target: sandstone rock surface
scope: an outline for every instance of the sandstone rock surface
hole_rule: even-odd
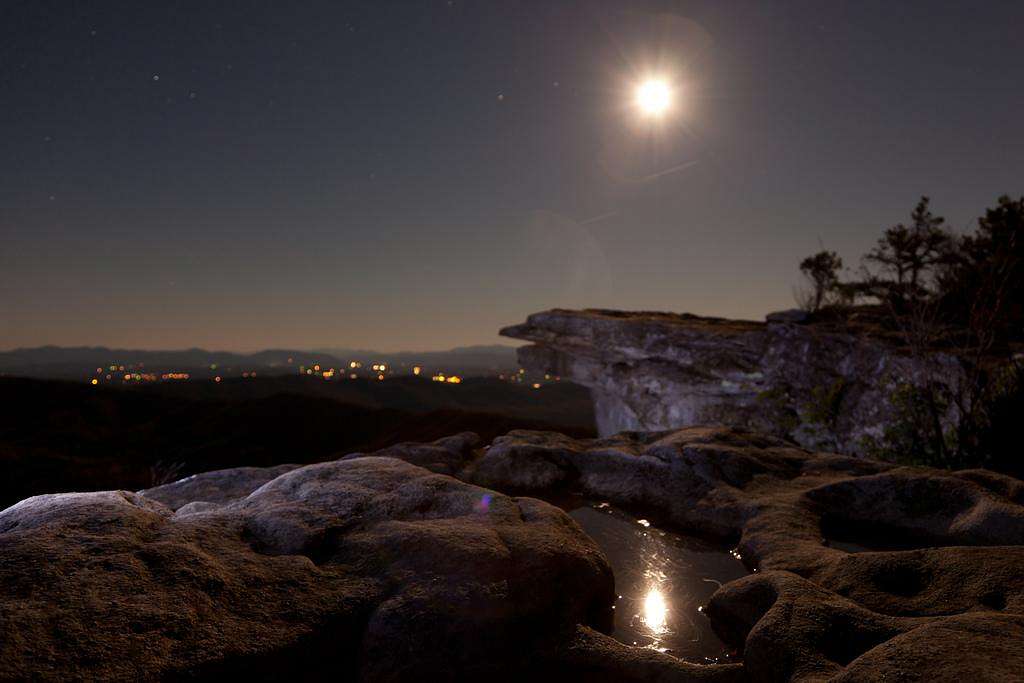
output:
[[[520,363],[530,369],[559,376],[591,389],[599,433],[605,436],[628,430],[654,431],[711,424],[740,426],[791,439],[810,449],[862,455],[880,442],[894,418],[893,392],[896,385],[938,380],[955,385],[963,374],[956,358],[937,353],[925,364],[900,351],[894,343],[854,329],[803,323],[805,318],[791,313],[775,315],[766,323],[708,318],[684,314],[595,310],[575,311],[558,309],[530,315],[525,323],[503,329],[500,334],[532,343],[518,351]]]
[[[581,623],[606,628],[614,581],[603,555],[564,512],[538,500],[509,498],[391,458],[369,457],[301,467],[282,473],[246,495],[257,473],[240,471],[238,486],[214,487],[243,491],[243,497],[211,503],[209,490],[192,485],[197,501],[187,502],[184,485],[152,494],[167,500],[171,489],[179,512],[151,497],[122,491],[37,496],[0,511],[0,680],[89,679],[138,680],[224,677],[392,680],[503,679],[534,664],[532,653],[548,653]]]
[[[571,488],[698,534],[730,540],[754,574],[721,587],[707,607],[713,626],[724,640],[742,649],[744,674],[757,681],[864,680],[1022,680],[1024,663],[1024,508],[1021,504],[1021,481],[980,471],[952,472],[896,466],[850,457],[809,452],[781,440],[731,428],[692,428],[663,433],[625,433],[607,439],[575,440],[556,434],[521,431],[498,438],[469,472],[474,481],[493,488],[536,494]]]
[[[401,444],[381,452],[276,472],[245,468],[201,475],[140,494],[116,492],[38,496],[0,512],[0,679],[231,677],[388,680],[521,680],[528,677],[614,681],[1019,681],[1024,670],[1024,482],[982,470],[947,472],[807,451],[784,440],[735,428],[703,427],[586,440],[545,432],[516,431],[479,450],[476,435],[462,434],[429,444]],[[541,501],[509,495],[546,495],[570,489],[641,513],[653,522],[733,544],[753,573],[719,588],[705,608],[715,631],[742,654],[742,663],[699,666],[606,637],[613,587],[608,565],[598,549],[563,512]],[[459,477],[434,473],[402,459]]]
[[[471,432],[465,432],[456,435],[439,439],[431,443],[399,443],[371,454],[353,453],[346,456],[342,460],[358,459],[371,456],[397,458],[440,474],[457,475],[475,458],[475,448],[481,444],[479,436]]]
[[[177,481],[137,492],[146,497],[163,503],[175,511],[187,504],[221,504],[244,497],[264,484],[280,475],[297,468],[299,465],[286,464],[270,467],[243,467],[212,471],[193,475]]]

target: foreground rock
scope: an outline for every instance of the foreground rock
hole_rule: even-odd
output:
[[[175,487],[177,512],[155,499],[169,497],[168,488],[145,496],[121,491],[32,497],[0,513],[0,679],[140,679],[198,677],[393,679],[502,678],[557,656],[556,648],[573,637],[579,623],[606,628],[613,591],[612,575],[600,551],[563,512],[538,500],[509,498],[390,458],[369,457],[296,468],[279,475],[250,493],[243,490],[260,478],[252,470],[238,473],[240,498],[208,500],[231,480],[230,473],[218,472],[219,488],[191,486],[197,501],[185,501],[183,484]]]
[[[895,466],[848,457],[807,452],[780,440],[729,428],[693,428],[663,433],[625,433],[608,439],[576,440],[545,432],[514,432],[498,439],[464,475],[488,487],[537,494],[569,489],[641,511],[647,516],[702,535],[733,541],[754,574],[721,587],[706,609],[721,638],[743,650],[744,672],[753,680],[801,681],[808,680],[1022,680],[1024,666],[1024,483],[985,471],[948,472]],[[855,546],[831,541],[829,535],[866,546],[898,547],[902,550],[847,552]]]
[[[513,431],[482,450],[471,433],[426,444],[399,444],[384,451],[301,468],[223,470],[146,491],[39,496],[0,512],[0,679],[251,677],[261,679],[484,680],[709,681],[1019,681],[1024,670],[1024,482],[981,470],[952,473],[810,452],[779,439],[732,428],[702,428],[581,440],[545,432]],[[742,654],[742,664],[696,666],[648,649],[628,647],[606,636],[614,590],[607,563],[597,548],[563,512],[540,501],[496,492],[543,495],[573,490],[635,510],[656,522],[735,544],[753,574],[721,586],[705,609],[716,632]]]
[[[662,313],[554,310],[531,315],[524,324],[505,328],[500,334],[533,343],[519,350],[519,362],[527,368],[564,377],[591,389],[599,433],[607,436],[624,430],[659,430],[709,424],[729,424],[789,438],[806,447],[859,455],[876,448],[894,419],[893,395],[898,382],[916,385],[938,380],[954,386],[963,373],[954,357],[936,353],[925,363],[901,352],[895,343],[852,325],[806,324],[806,316],[791,311],[773,315],[764,323]]]
[[[261,486],[283,474],[299,467],[293,464],[284,464],[271,467],[243,467],[207,472],[190,476],[183,479],[139,492],[149,498],[165,504],[173,510],[177,510],[190,503],[194,508],[202,507],[209,508],[247,496]]]
[[[463,470],[475,457],[475,448],[480,445],[480,439],[475,433],[465,432],[450,437],[446,437],[430,443],[399,443],[371,454],[353,453],[346,456],[342,460],[353,460],[372,456],[379,457],[393,457],[427,469],[433,472],[455,476]]]

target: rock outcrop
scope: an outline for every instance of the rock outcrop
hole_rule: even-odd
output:
[[[284,464],[271,467],[243,467],[212,471],[189,476],[177,481],[137,492],[149,498],[161,502],[173,510],[177,510],[187,505],[198,506],[214,506],[244,497],[278,476],[299,467],[293,464]]]
[[[514,431],[482,449],[473,433],[297,468],[224,470],[144,491],[60,494],[30,498],[0,513],[0,679],[232,677],[389,680],[566,678],[606,681],[765,681],[1020,680],[1024,667],[1024,482],[986,471],[947,472],[807,451],[784,440],[735,428],[705,427],[581,440],[547,432]],[[510,495],[548,495],[570,490],[641,512],[652,521],[735,545],[752,573],[719,588],[705,608],[715,631],[742,654],[742,663],[697,666],[648,649],[627,646],[606,636],[614,590],[608,565],[598,548],[567,515],[544,501]]]
[[[209,501],[209,490],[193,487],[201,500],[185,501],[182,485],[141,495],[122,491],[37,496],[0,512],[0,680],[145,680],[189,677],[389,680],[504,679],[532,663],[530,653],[548,653],[582,623],[606,628],[614,581],[601,552],[561,510],[537,500],[511,498],[390,458],[367,458],[301,467],[278,475],[241,499]],[[174,489],[177,512],[157,500]],[[254,482],[251,470],[239,473],[242,490]]]
[[[850,457],[809,452],[777,439],[730,428],[693,428],[663,433],[624,433],[608,439],[576,440],[550,433],[514,432],[497,440],[465,475],[489,487],[537,495],[568,488],[642,512],[645,516],[700,535],[729,539],[754,573],[720,588],[706,609],[720,637],[743,651],[745,673],[754,681],[863,680],[1020,680],[1024,673],[1024,482],[984,471],[951,472],[902,467]],[[867,550],[875,545],[901,550]]]
[[[935,353],[926,364],[900,351],[892,341],[853,326],[806,324],[806,317],[790,313],[771,315],[767,323],[717,319],[664,313],[554,310],[530,315],[525,323],[503,329],[501,334],[533,343],[519,350],[520,363],[529,369],[556,375],[591,388],[599,433],[606,436],[625,430],[652,431],[708,424],[734,425],[789,438],[806,447],[850,454],[862,454],[884,442],[885,431],[895,420],[894,390],[897,386],[941,380],[955,387],[963,373],[955,357]]]

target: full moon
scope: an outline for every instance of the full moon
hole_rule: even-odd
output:
[[[672,103],[672,89],[666,81],[658,79],[649,79],[639,84],[636,90],[636,104],[643,113],[654,116],[659,116],[665,113],[670,107]]]

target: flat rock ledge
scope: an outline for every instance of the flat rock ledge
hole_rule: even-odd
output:
[[[518,350],[519,363],[526,368],[570,380],[591,390],[599,435],[608,436],[626,430],[654,431],[712,424],[734,425],[790,439],[808,449],[866,456],[886,446],[888,432],[899,420],[898,395],[907,388],[941,381],[954,390],[964,374],[957,358],[940,352],[919,360],[899,348],[895,340],[867,326],[809,323],[795,311],[772,314],[765,323],[666,313],[554,309],[530,315],[524,323],[504,328],[500,334],[531,343]],[[955,411],[949,410],[942,420],[947,425],[955,423]]]
[[[0,679],[164,679],[251,676],[261,679],[426,680],[522,680],[523,676],[606,681],[988,681],[1021,680],[1024,669],[1024,483],[983,470],[952,472],[903,467],[804,450],[782,440],[734,428],[703,427],[656,433],[623,433],[606,439],[576,440],[555,433],[516,431],[481,449],[477,435],[461,434],[429,444],[404,444],[319,465],[216,471],[138,493],[108,492],[38,496],[0,512]],[[568,490],[627,507],[673,528],[734,544],[753,573],[718,589],[706,609],[715,631],[744,655],[741,664],[698,666],[646,649],[628,647],[601,633],[609,629],[614,580],[603,554],[565,513],[528,495],[548,495]]]

